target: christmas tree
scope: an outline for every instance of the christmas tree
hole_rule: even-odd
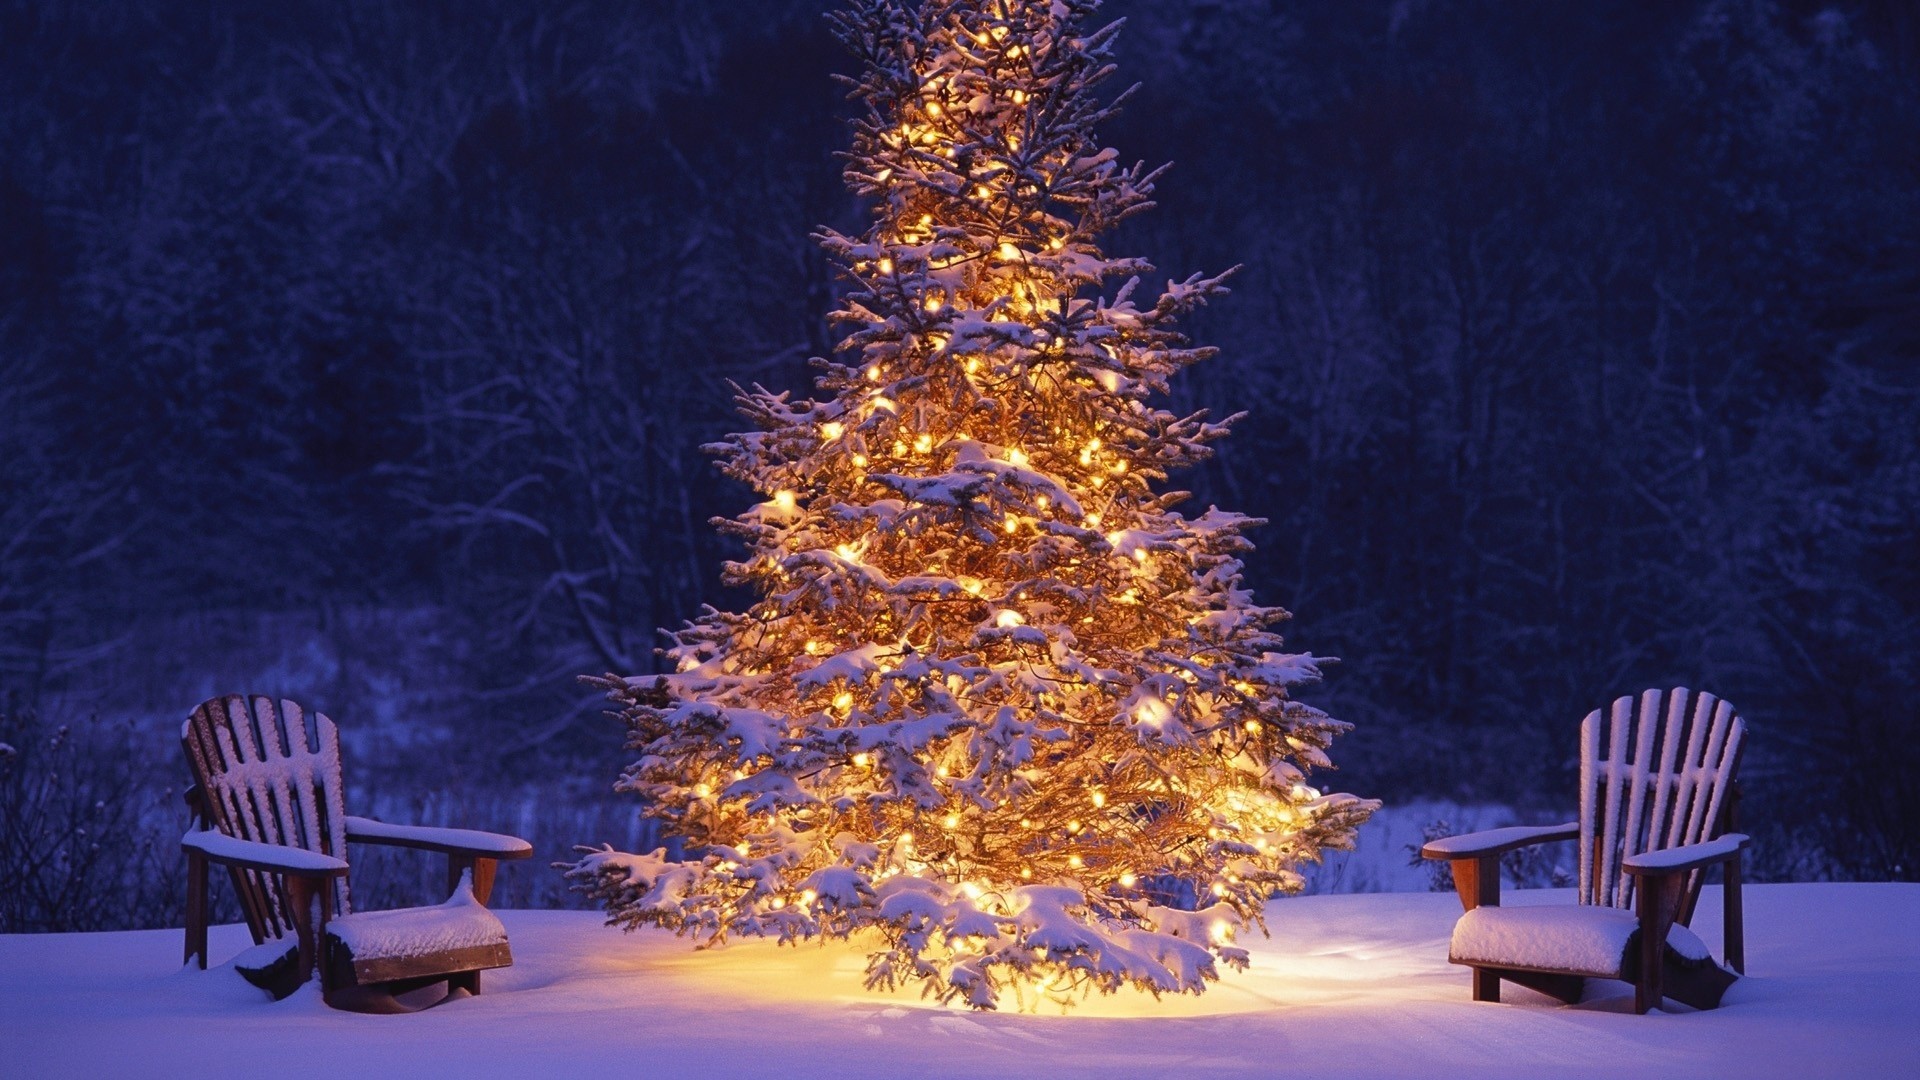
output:
[[[1301,888],[1296,866],[1350,840],[1376,803],[1305,786],[1344,724],[1289,697],[1290,688],[1319,676],[1314,657],[1280,652],[1280,608],[1255,605],[1240,576],[1251,518],[1216,509],[1189,518],[1173,509],[1184,494],[1157,489],[1169,471],[1203,460],[1228,425],[1154,406],[1172,374],[1212,354],[1176,333],[1176,318],[1224,291],[1224,275],[1173,282],[1148,304],[1136,299],[1145,261],[1103,255],[1098,238],[1150,204],[1157,171],[1122,166],[1094,134],[1123,98],[1102,102],[1118,26],[1089,27],[1099,0],[856,0],[835,25],[865,65],[851,95],[861,108],[845,178],[876,210],[864,236],[819,235],[852,284],[838,317],[853,327],[817,380],[825,401],[755,389],[739,399],[754,428],[710,449],[766,499],[720,527],[749,546],[725,576],[761,597],[746,612],[707,611],[673,635],[670,676],[604,679],[640,756],[618,782],[684,843],[681,857],[590,849],[568,872],[624,926],[662,925],[713,943],[738,934],[794,939],[861,934],[873,942],[869,985],[923,984],[930,994],[980,1007],[1124,987],[1194,993],[1247,956],[1232,943],[1273,894]]]

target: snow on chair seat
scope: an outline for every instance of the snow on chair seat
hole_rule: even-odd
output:
[[[1631,965],[1640,921],[1634,913],[1609,906],[1478,907],[1465,913],[1455,925],[1449,959],[1458,964],[1485,964],[1517,969],[1562,972],[1605,978],[1622,978]],[[1676,924],[1669,929],[1666,944],[1683,962],[1696,963],[1710,959],[1708,946],[1687,927]]]
[[[464,877],[452,896],[441,905],[355,913],[331,921],[327,926],[329,964],[351,966],[353,981],[364,984],[399,977],[415,977],[509,966],[512,962],[506,930],[500,920],[474,897],[469,880]]]

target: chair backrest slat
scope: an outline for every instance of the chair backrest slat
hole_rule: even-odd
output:
[[[1650,689],[1641,695],[1634,733],[1632,767],[1628,781],[1626,819],[1621,848],[1621,865],[1613,879],[1615,895],[1628,896],[1634,884],[1624,868],[1625,860],[1648,849],[1648,806],[1655,734],[1660,727],[1659,716],[1662,694],[1659,689]]]
[[[1601,710],[1594,710],[1581,723],[1580,783],[1580,831],[1578,856],[1581,899],[1583,903],[1589,902],[1590,883],[1596,878],[1595,857],[1598,853],[1599,839],[1596,833],[1596,815],[1593,803],[1598,781],[1599,746]]]
[[[1632,718],[1632,699],[1623,697],[1613,703],[1610,717],[1607,767],[1604,771],[1607,783],[1603,821],[1598,834],[1607,839],[1623,834],[1622,802],[1623,788],[1626,784],[1625,753],[1628,729]],[[1610,902],[1612,885],[1617,871],[1620,845],[1606,842],[1602,847],[1597,879],[1600,890],[1600,903]]]
[[[290,846],[342,858],[345,854],[344,797],[337,729],[324,714],[307,715],[297,703],[235,694],[209,700],[193,711],[183,732],[183,742],[203,793],[211,825],[225,834],[256,842]],[[232,875],[256,941],[281,936],[293,929],[284,885],[272,875],[243,870]],[[335,879],[334,910],[343,915],[350,910],[345,877]]]
[[[1603,746],[1601,737],[1602,709],[1590,713],[1581,725],[1581,836],[1579,896],[1580,903],[1625,908],[1632,905],[1635,880],[1623,870],[1631,855],[1710,840],[1722,830],[1727,792],[1732,785],[1745,728],[1731,705],[1706,692],[1695,696],[1682,687],[1667,693],[1650,689],[1638,697],[1622,696],[1606,712],[1610,726]],[[1703,877],[1697,872],[1689,877],[1683,911],[1691,912]]]

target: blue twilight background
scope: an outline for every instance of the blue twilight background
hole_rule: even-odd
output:
[[[648,671],[657,628],[724,601],[711,517],[747,503],[698,450],[732,423],[727,379],[806,389],[838,285],[808,232],[863,220],[836,175],[846,106],[830,75],[849,66],[816,6],[786,2],[0,2],[0,744],[0,929],[172,919],[180,718],[205,695],[237,688],[298,696],[342,721],[357,800],[383,813],[529,831],[555,858],[573,841],[645,842],[628,802],[605,793],[625,755],[576,673]],[[1110,243],[1179,275],[1244,263],[1235,292],[1191,328],[1222,355],[1181,380],[1182,403],[1250,413],[1217,461],[1184,481],[1200,498],[1271,519],[1247,568],[1258,595],[1296,611],[1292,645],[1346,660],[1308,698],[1354,724],[1327,783],[1372,796],[1558,814],[1569,800],[1574,724],[1590,707],[1651,684],[1710,688],[1736,702],[1755,728],[1745,772],[1760,875],[1916,878],[1920,861],[1920,177],[1920,7],[1901,0],[1596,0],[1588,3],[1113,0],[1106,14],[1128,17],[1120,81],[1144,84],[1106,137],[1128,159],[1175,160],[1158,209]],[[559,883],[528,870],[508,897],[553,903]]]

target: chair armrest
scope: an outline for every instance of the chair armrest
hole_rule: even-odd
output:
[[[340,877],[348,874],[348,864],[343,860],[292,846],[262,843],[233,837],[216,831],[201,830],[187,833],[182,839],[182,849],[197,852],[213,862],[271,873],[277,873],[295,877],[322,878]]]
[[[345,820],[348,841],[420,849],[453,855],[500,860],[516,860],[531,857],[533,850],[531,844],[521,838],[484,831],[394,824],[350,815]]]
[[[1520,826],[1492,829],[1430,841],[1422,847],[1421,854],[1427,859],[1458,859],[1494,856],[1512,850],[1540,843],[1579,838],[1579,822],[1570,822],[1565,824],[1549,826]]]
[[[1730,833],[1710,841],[1637,854],[1622,861],[1625,873],[1637,876],[1652,876],[1687,872],[1736,858],[1751,838],[1744,834]]]

